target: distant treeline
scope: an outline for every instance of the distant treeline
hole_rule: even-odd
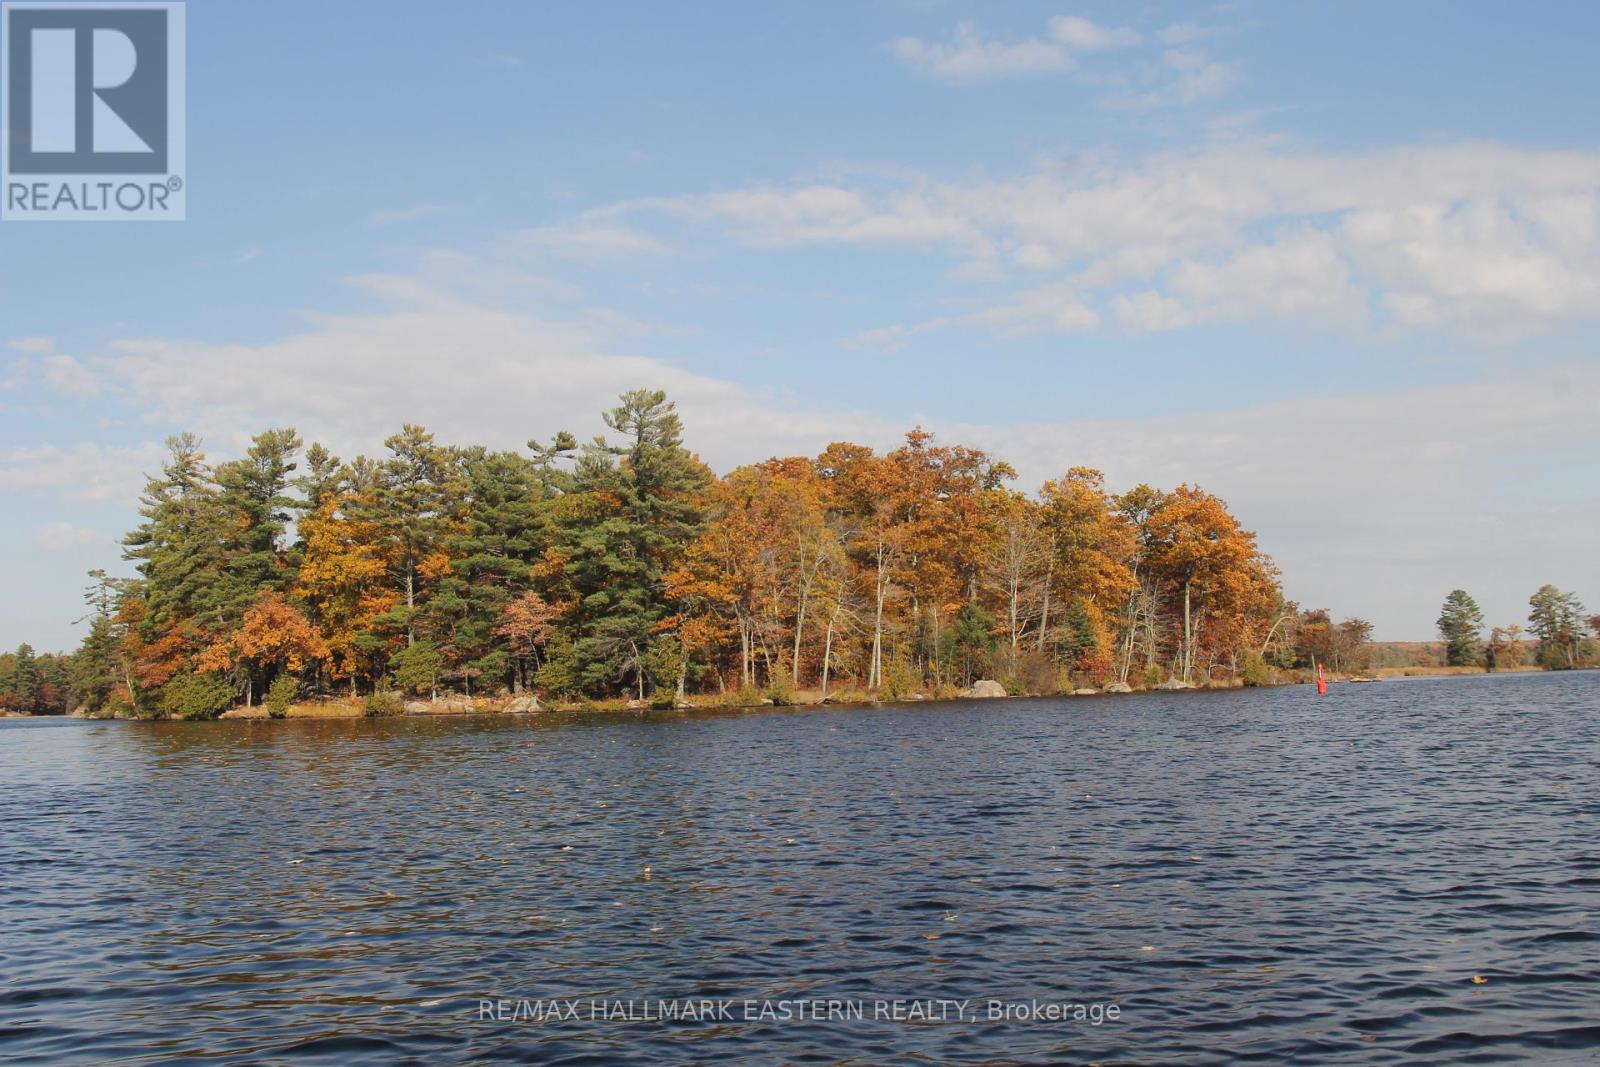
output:
[[[568,433],[519,453],[443,445],[414,425],[387,440],[385,456],[343,461],[285,428],[260,433],[242,459],[211,465],[191,434],[169,439],[170,456],[141,496],[142,523],[124,541],[137,578],[91,574],[89,633],[72,657],[0,656],[0,702],[13,709],[207,717],[243,702],[280,707],[311,694],[366,695],[372,709],[392,707],[397,694],[538,692],[570,700],[623,696],[666,705],[704,691],[785,700],[799,687],[861,690],[889,698],[998,678],[1013,692],[1055,692],[1083,685],[1266,683],[1275,671],[1325,662],[1337,670],[1364,670],[1371,626],[1285,602],[1273,563],[1218,498],[1193,485],[1108,492],[1099,471],[1074,467],[1028,496],[1008,486],[1015,472],[1001,459],[914,430],[891,452],[837,442],[817,456],[776,458],[717,476],[682,445],[679,417],[661,392],[631,391],[603,418],[613,434],[580,446]]]

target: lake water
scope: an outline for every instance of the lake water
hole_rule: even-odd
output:
[[[697,1063],[720,1057],[749,1063],[1594,1062],[1600,1051],[1600,673],[1420,680],[1225,693],[945,704],[896,709],[557,718],[159,724],[16,721],[0,723],[0,1057],[6,1063]],[[773,1020],[760,1002],[830,997],[862,1019]],[[1032,1001],[1118,1006],[1102,1023],[1016,1018]],[[723,1001],[733,1018],[627,1021],[682,999]],[[579,1020],[527,1017],[553,998],[576,998]],[[894,1000],[968,1001],[927,1013]]]

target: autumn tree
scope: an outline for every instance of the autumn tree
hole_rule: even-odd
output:
[[[1112,662],[1111,636],[1116,614],[1138,587],[1136,572],[1136,533],[1126,517],[1118,511],[1104,487],[1103,473],[1091,468],[1074,467],[1062,478],[1045,483],[1040,492],[1042,516],[1049,547],[1049,576],[1041,612],[1041,649],[1048,633],[1052,592],[1061,612],[1070,607],[1075,613],[1067,632],[1065,665],[1091,670],[1099,674],[1109,673]]]
[[[391,577],[404,567],[397,557],[399,547],[378,517],[375,473],[359,464],[337,476],[330,475],[307,497],[317,499],[317,506],[300,521],[300,564],[294,588],[327,651],[325,666],[330,681],[348,684],[353,695],[359,678],[377,679],[391,642],[382,620],[390,618],[401,597]]]
[[[310,663],[328,656],[327,647],[305,616],[280,593],[266,589],[245,613],[240,626],[205,649],[198,658],[198,669],[230,675],[243,688],[246,706],[253,704],[254,692],[263,692],[282,671],[297,674]]]
[[[504,640],[509,651],[514,693],[520,696],[538,668],[540,653],[554,635],[556,614],[553,608],[534,591],[524,592],[501,608],[494,634]]]
[[[1030,627],[1037,626],[1037,640],[1042,645],[1048,623],[1050,583],[1053,577],[1054,547],[1047,532],[1040,506],[1019,492],[1002,492],[992,498],[990,524],[994,534],[988,542],[983,575],[985,594],[998,608],[1009,664],[1013,669]]]
[[[1255,571],[1258,561],[1253,533],[1242,529],[1219,498],[1185,484],[1169,495],[1149,519],[1150,540],[1148,565],[1171,593],[1168,601],[1177,605],[1175,618],[1180,624],[1178,673],[1184,683],[1191,683],[1205,619],[1232,611],[1240,600],[1248,598],[1258,583]]]
[[[1514,668],[1521,665],[1524,651],[1521,639],[1523,629],[1521,625],[1514,624],[1508,626],[1492,628],[1489,642],[1485,650],[1485,659],[1487,670],[1491,673],[1500,668]]]

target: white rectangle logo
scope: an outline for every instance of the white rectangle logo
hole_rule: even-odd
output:
[[[123,3],[39,3],[8,0],[0,5],[0,108],[5,134],[0,140],[0,221],[182,221],[186,216],[186,21],[183,1]]]

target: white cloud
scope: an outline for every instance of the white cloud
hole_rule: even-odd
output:
[[[47,336],[30,336],[8,341],[8,347],[25,354],[34,355],[46,354],[54,350],[54,340]]]
[[[1365,295],[1352,282],[1350,266],[1341,257],[1334,236],[1320,231],[1304,231],[1283,236],[1270,244],[1253,245],[1222,261],[1186,260],[1169,269],[1165,291],[1146,290],[1113,298],[1111,305],[1120,323],[1139,331],[1172,329],[1202,323],[1267,318],[1335,326],[1362,325],[1366,317]]]
[[[739,461],[758,449],[815,444],[823,426],[842,436],[860,425],[860,419],[844,414],[823,418],[799,414],[723,380],[696,375],[651,358],[612,352],[619,338],[613,318],[601,309],[580,309],[564,317],[509,310],[414,277],[382,276],[362,279],[360,287],[383,305],[367,312],[319,316],[305,332],[257,345],[217,344],[154,338],[119,341],[95,365],[137,408],[166,423],[197,430],[217,452],[236,454],[257,429],[289,423],[348,457],[357,451],[374,452],[404,422],[423,423],[445,440],[519,448],[530,438],[569,428],[584,436],[602,430],[597,414],[625,390],[643,386],[667,389],[697,431],[695,444],[718,462]]]
[[[522,230],[515,235],[515,241],[526,250],[546,253],[565,258],[587,261],[615,260],[663,254],[668,250],[658,239],[640,230],[613,223],[584,221],[580,219],[568,224]]]
[[[79,527],[63,520],[46,524],[36,529],[33,538],[33,545],[41,551],[53,552],[88,546],[109,545],[115,543],[115,538],[103,532]]]
[[[447,213],[450,209],[445,205],[434,203],[420,203],[401,208],[376,211],[369,215],[367,220],[369,225],[381,227],[399,225],[434,217]]]
[[[1077,15],[1051,18],[1045,37],[1029,37],[1013,41],[986,38],[968,21],[956,26],[952,39],[946,42],[928,41],[914,37],[902,37],[890,43],[890,51],[908,68],[951,83],[970,83],[1001,78],[1073,71],[1077,65],[1073,53],[1126,47],[1139,43],[1140,36],[1132,30],[1100,26]]]
[[[956,26],[953,40],[946,42],[930,42],[912,37],[901,37],[890,44],[894,55],[910,68],[940,79],[953,82],[969,82],[1004,77],[1064,71],[1075,66],[1067,50],[1053,42],[1032,38],[1014,42],[982,39],[970,22]]]
[[[144,479],[144,473],[158,468],[163,454],[161,446],[151,441],[130,446],[112,446],[86,442],[66,447],[53,444],[0,448],[0,492],[47,491],[73,499],[126,502],[135,498]]]
[[[94,374],[74,357],[64,354],[48,355],[42,362],[43,377],[48,386],[58,392],[77,397],[93,396],[101,392],[103,384]]]
[[[1192,105],[1221,95],[1241,80],[1240,70],[1235,64],[1214,59],[1204,50],[1190,46],[1168,48],[1162,55],[1160,66],[1150,78],[1157,87],[1142,91],[1113,94],[1102,101],[1103,106],[1115,110],[1144,110],[1156,108]]]
[[[1134,30],[1123,28],[1103,27],[1085,18],[1074,16],[1058,16],[1051,19],[1049,25],[1049,34],[1052,39],[1071,49],[1086,51],[1130,47],[1140,43],[1140,35]]]
[[[1330,154],[1232,140],[1192,152],[1154,156],[1127,166],[1089,160],[1006,178],[946,182],[917,176],[760,187],[619,204],[602,214],[620,219],[657,211],[721,227],[744,244],[773,247],[842,244],[922,247],[958,260],[956,276],[990,284],[1006,271],[1054,276],[1042,305],[1034,281],[998,299],[986,318],[1006,332],[1030,316],[1040,328],[1081,329],[1110,318],[1140,330],[1278,315],[1351,330],[1369,322],[1400,329],[1441,326],[1488,340],[1600,316],[1600,155],[1475,143]],[[1059,317],[1050,311],[1067,290],[1084,309]],[[928,319],[954,325],[974,317],[940,311]],[[925,323],[883,328],[910,337]]]

